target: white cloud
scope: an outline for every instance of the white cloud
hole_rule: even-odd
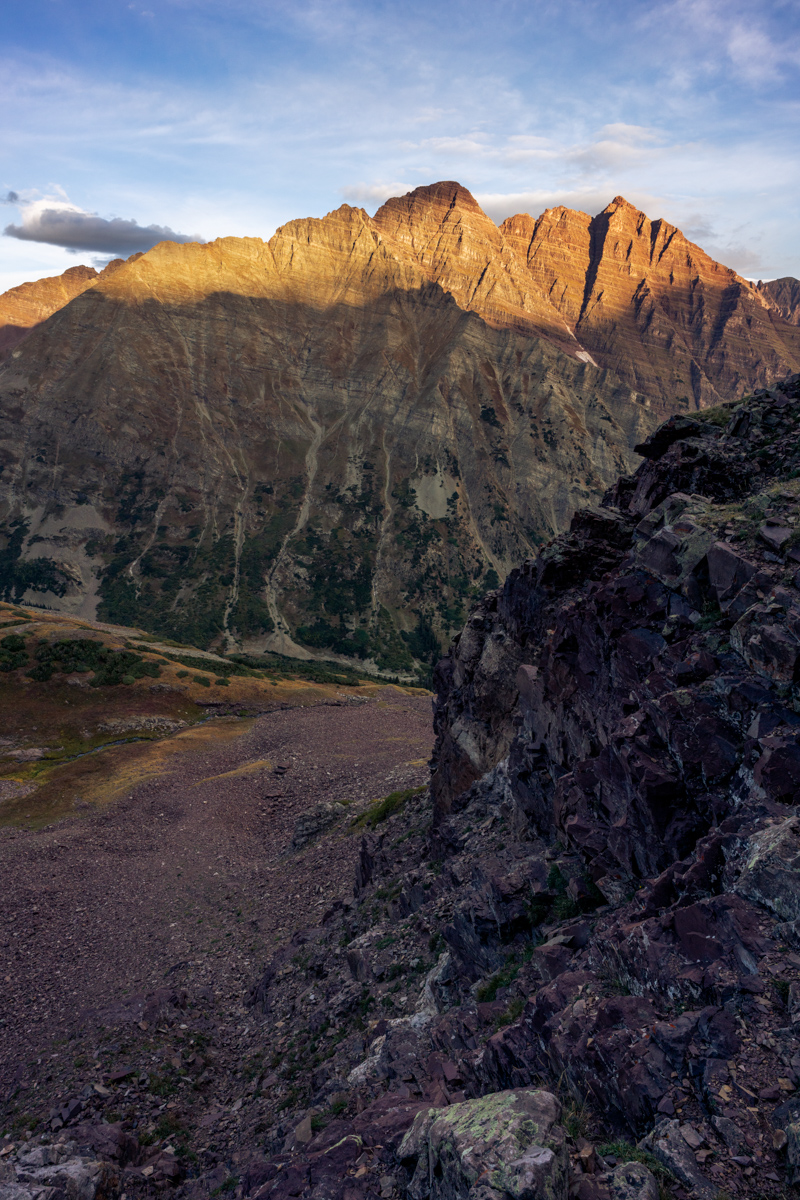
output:
[[[403,195],[412,190],[415,185],[407,183],[394,182],[392,183],[377,183],[373,184],[359,183],[345,186],[340,189],[342,195],[347,202],[357,205],[379,205],[393,197]]]
[[[779,79],[789,78],[800,63],[800,36],[781,16],[780,5],[755,5],[747,0],[673,0],[650,9],[643,21],[667,31],[678,30],[683,70],[687,70],[693,79],[701,71],[732,72],[742,81],[757,90],[773,87]],[[773,30],[768,29],[769,17],[773,18]],[[694,70],[688,63],[694,60]]]

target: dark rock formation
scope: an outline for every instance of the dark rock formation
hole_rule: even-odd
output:
[[[484,1175],[469,1175],[482,1111],[530,1088],[558,1092],[570,1166],[570,1195],[588,1200],[657,1195],[654,1177],[674,1197],[781,1196],[799,1174],[800,862],[800,549],[800,379],[699,419],[670,421],[647,441],[637,475],[620,481],[599,507],[581,511],[565,533],[479,604],[439,669],[431,827],[419,801],[363,840],[354,905],[308,936],[308,969],[333,1021],[360,1009],[365,1034],[312,1078],[306,1104],[336,1093],[358,1118],[365,1147],[386,1144],[365,1116],[390,1109],[413,1130],[377,1166],[377,1149],[365,1150],[351,1194],[490,1195],[500,1179],[493,1149],[480,1143]],[[286,994],[287,951],[272,964],[254,995],[277,1019],[296,1010],[309,976]],[[278,1125],[288,1160],[309,1171],[325,1147],[319,1139],[300,1152],[296,1132]],[[792,530],[779,555],[760,533],[770,518]],[[285,1194],[274,1184],[262,1196]]]

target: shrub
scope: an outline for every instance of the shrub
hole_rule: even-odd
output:
[[[57,671],[66,674],[95,672],[90,685],[96,687],[132,683],[140,677],[159,677],[160,669],[157,664],[146,660],[140,655],[127,650],[114,651],[99,641],[92,639],[64,639],[54,643],[42,642],[36,652],[36,664],[28,674],[31,679],[40,682],[47,682]]]
[[[667,1182],[674,1182],[674,1176],[654,1155],[631,1144],[621,1140],[600,1145],[597,1149],[599,1154],[604,1157],[613,1156],[620,1162],[638,1162],[643,1164],[656,1178],[661,1187]]]
[[[518,1019],[524,1009],[525,1001],[523,997],[516,997],[510,1000],[505,1010],[495,1018],[494,1026],[496,1030],[511,1024]]]
[[[0,639],[0,671],[9,672],[28,664],[28,656],[26,652],[24,639],[19,635],[11,634]]]
[[[400,811],[413,796],[418,795],[425,791],[425,786],[400,790],[391,793],[382,799],[373,802],[373,806],[354,820],[351,824],[351,828],[356,829],[368,827],[373,828]]]
[[[515,980],[519,972],[521,964],[516,959],[516,955],[512,954],[507,960],[505,966],[494,974],[477,989],[476,995],[478,1000],[482,1002],[496,1000],[497,992],[501,987],[505,987]]]

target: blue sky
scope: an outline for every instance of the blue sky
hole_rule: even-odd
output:
[[[494,219],[564,203],[595,214],[617,193],[676,224],[719,259],[752,278],[800,274],[800,0],[578,0],[377,2],[322,0],[5,0],[0,60],[0,93],[4,98],[0,146],[0,228],[0,290],[84,262],[103,262],[117,245],[126,253],[169,232],[208,239],[228,234],[270,237],[278,225],[299,216],[320,216],[345,201],[374,210],[384,198],[439,179],[457,179],[472,191]]]

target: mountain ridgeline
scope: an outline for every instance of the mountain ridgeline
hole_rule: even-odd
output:
[[[652,221],[619,197],[596,217],[559,208],[494,224],[460,184],[439,183],[389,201],[373,217],[346,205],[322,218],[293,221],[270,239],[226,238],[204,245],[166,243],[94,276],[87,270],[15,289],[0,299],[0,586],[4,595],[209,646],[358,660],[387,673],[406,673],[436,657],[474,599],[566,526],[577,507],[592,501],[638,461],[634,449],[670,411],[689,413],[742,395],[800,368],[795,280],[755,286],[716,262],[664,221]]]

